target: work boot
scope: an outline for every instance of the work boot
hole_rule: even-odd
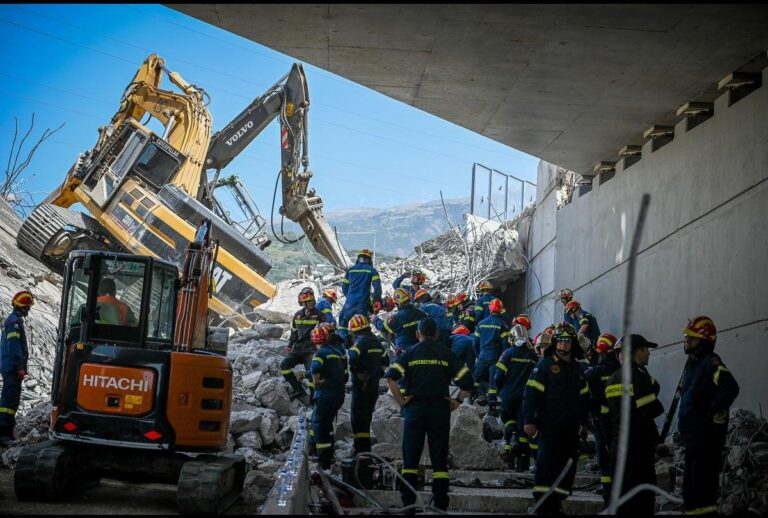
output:
[[[515,456],[512,452],[511,450],[505,450],[502,456],[503,461],[506,463],[508,469],[511,470],[515,470]]]
[[[488,403],[487,398],[485,395],[481,395],[476,399],[476,403],[480,406],[487,406]]]
[[[515,471],[518,472],[527,473],[530,468],[530,456],[527,454],[517,456],[517,465]]]

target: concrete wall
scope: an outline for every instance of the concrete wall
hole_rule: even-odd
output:
[[[716,100],[713,117],[686,132],[684,120],[676,125],[674,140],[652,153],[649,143],[644,146],[641,160],[625,170],[619,165],[614,177],[601,185],[596,180],[591,191],[555,213],[556,239],[552,255],[543,245],[552,239],[551,209],[546,199],[535,215],[532,255],[538,254],[533,267],[543,281],[554,256],[554,289],[570,287],[586,309],[596,315],[603,331],[621,333],[628,256],[642,193],[651,193],[651,205],[638,256],[633,309],[634,329],[661,346],[652,353],[650,369],[662,385],[661,399],[668,404],[685,360],[680,339],[687,319],[704,313],[712,318],[718,329],[717,351],[742,387],[736,405],[758,412],[762,403],[768,413],[768,383],[764,374],[768,358],[768,183],[768,86],[764,86],[729,107],[727,93]],[[538,289],[529,289],[529,299],[534,299]],[[768,79],[768,69],[764,70],[763,85]],[[534,314],[538,327],[545,324]],[[545,292],[553,288],[546,281]]]

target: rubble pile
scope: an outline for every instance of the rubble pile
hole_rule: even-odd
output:
[[[724,466],[721,476],[721,514],[740,514],[755,513],[761,515],[768,515],[768,421],[757,417],[751,412],[740,409],[732,409],[730,418]]]

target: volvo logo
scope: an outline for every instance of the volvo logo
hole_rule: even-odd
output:
[[[240,137],[247,133],[254,125],[253,121],[249,121],[239,129],[236,134],[232,135],[230,138],[225,141],[228,146],[230,146],[234,143],[238,141]]]

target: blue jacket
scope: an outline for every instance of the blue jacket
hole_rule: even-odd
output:
[[[323,395],[344,398],[345,390],[345,385],[348,378],[347,361],[347,355],[345,350],[342,345],[331,345],[326,343],[321,346],[314,355],[310,367],[311,375],[320,374],[320,379],[319,383],[315,384],[315,391],[317,395]]]
[[[496,394],[505,402],[522,401],[523,393],[530,375],[538,361],[537,354],[526,346],[514,346],[506,348],[497,361],[495,373],[491,381],[488,397],[493,400]]]
[[[593,348],[601,334],[599,326],[594,316],[589,312],[582,310],[575,329],[577,333],[581,326],[587,324],[589,328],[585,334],[590,340]]]
[[[0,342],[0,370],[3,374],[14,373],[20,369],[28,370],[28,350],[26,334],[22,315],[15,310],[6,318],[2,331],[2,336]]]
[[[735,379],[717,354],[709,352],[699,359],[691,355],[688,359],[684,370],[678,418],[678,429],[684,439],[692,438],[697,434],[701,434],[712,427],[719,426],[727,427],[728,412],[730,407],[738,395],[739,387]]]
[[[588,385],[581,368],[573,361],[567,362],[559,358],[556,353],[539,360],[534,368],[524,390],[523,401],[524,424],[530,423],[553,430],[569,430],[576,434],[579,426],[584,420],[588,410],[590,394]]]
[[[509,334],[509,328],[507,322],[499,315],[492,314],[478,323],[474,334],[478,337],[478,357],[487,359],[490,358],[497,359],[504,350],[507,343],[507,338]]]
[[[359,262],[347,269],[342,285],[342,291],[346,298],[345,307],[351,307],[357,305],[363,305],[370,306],[370,291],[373,286],[373,302],[381,302],[381,283],[378,271],[371,264]]]
[[[394,280],[392,284],[393,288],[396,289],[400,288],[403,280],[410,274],[404,273]],[[402,288],[409,292],[411,296],[411,300],[413,301],[415,294],[417,290],[412,284]]]
[[[320,310],[325,316],[326,322],[336,325],[336,321],[333,315],[332,310],[332,305],[324,296],[321,300],[316,303],[316,308]]]
[[[497,297],[491,293],[484,293],[479,296],[474,309],[475,311],[475,324],[486,318],[490,315],[489,306],[490,302]],[[509,325],[511,322],[511,315],[507,313],[506,308],[503,308],[500,315],[507,323]]]
[[[377,320],[375,325],[379,331],[385,332],[390,339],[394,338],[394,343],[397,348],[404,349],[417,343],[416,333],[419,321],[427,317],[427,314],[411,304],[406,304],[399,309],[385,321]]]
[[[361,334],[356,334],[354,338],[354,345],[348,350],[349,364],[350,369],[353,374],[353,385],[363,384],[369,380],[377,383],[384,373],[384,369],[389,363],[389,358],[386,349],[379,339],[372,332],[368,331]]]
[[[455,334],[450,336],[451,349],[470,370],[474,371],[475,364],[474,337],[470,335]]]
[[[446,313],[446,309],[443,305],[432,302],[419,305],[419,308],[426,313],[430,317],[434,319],[437,325],[438,330],[448,335],[452,329],[452,324]]]

